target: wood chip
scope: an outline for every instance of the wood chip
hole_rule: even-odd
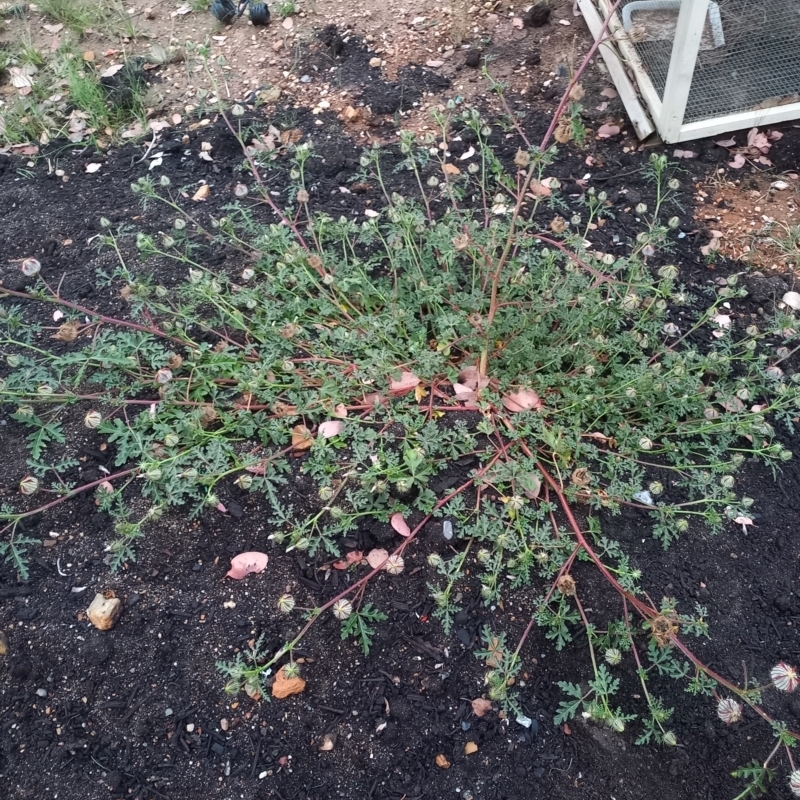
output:
[[[435,761],[436,765],[442,769],[448,769],[451,765],[449,761],[445,755],[440,753],[436,756]]]

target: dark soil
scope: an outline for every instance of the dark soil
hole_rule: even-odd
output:
[[[368,586],[367,599],[387,614],[367,658],[330,617],[317,622],[301,646],[306,691],[288,700],[268,702],[226,696],[214,661],[228,659],[262,633],[271,652],[296,633],[297,616],[278,616],[275,599],[288,588],[305,607],[318,604],[364,572],[346,573],[283,551],[269,540],[268,508],[230,484],[220,497],[236,515],[210,511],[194,522],[166,517],[138,546],[136,562],[114,575],[103,560],[111,523],[87,493],[24,526],[44,546],[31,548],[31,579],[22,584],[8,564],[0,564],[0,628],[8,634],[9,652],[0,662],[0,781],[14,800],[49,798],[106,798],[363,800],[581,798],[726,800],[740,792],[730,770],[767,755],[774,745],[770,729],[751,713],[740,726],[722,727],[708,698],[689,696],[678,681],[655,679],[656,690],[674,711],[678,748],[635,747],[633,729],[620,736],[579,720],[559,728],[551,723],[561,697],[556,681],[584,682],[589,670],[581,636],[559,653],[537,633],[526,642],[519,695],[530,729],[492,713],[477,719],[468,702],[484,693],[484,666],[475,656],[479,630],[487,622],[516,642],[527,623],[534,591],[508,596],[502,609],[483,607],[476,582],[462,587],[464,609],[449,637],[430,619],[425,558],[431,552],[449,552],[439,521],[429,524],[406,554],[406,572],[397,578],[379,577]],[[716,538],[695,531],[666,552],[651,538],[649,521],[634,509],[602,522],[642,570],[650,598],[674,597],[686,613],[698,602],[707,607],[711,638],[688,642],[712,667],[737,682],[747,675],[763,677],[777,660],[800,661],[797,520],[800,467],[791,461],[776,478],[759,464],[749,464],[738,479],[755,501],[754,525],[746,533],[732,523]],[[149,231],[168,230],[172,220],[155,204],[143,211],[129,184],[149,172],[137,146],[109,152],[99,173],[86,174],[90,150],[53,149],[70,181],[49,173],[46,158],[33,164],[0,156],[0,278],[12,289],[26,285],[12,260],[34,255],[41,260],[43,277],[71,300],[113,315],[127,313],[118,291],[98,286],[94,271],[115,266],[111,253],[94,248],[101,217]],[[653,200],[653,187],[640,177],[650,152],[626,153],[614,141],[563,152],[549,174],[560,177],[570,204],[579,202],[585,172],[613,199],[616,217],[594,233],[598,246],[620,251],[637,230],[633,206]],[[239,146],[221,121],[165,141],[162,173],[190,194],[204,178],[213,190],[197,217],[220,216],[242,176]],[[315,157],[309,162],[312,205],[333,215],[362,215],[367,203],[382,204],[379,186],[344,195],[338,188],[355,179],[359,152],[332,120],[294,111],[293,124],[314,137]],[[695,143],[703,158],[687,164],[675,261],[697,293],[718,276],[697,256],[703,233],[693,233],[691,180],[718,166],[727,155],[710,143]],[[25,472],[23,432],[1,407],[0,500],[17,499],[15,484]],[[113,453],[101,450],[102,438],[76,424],[66,450],[82,461],[66,477],[84,484],[112,467]],[[124,601],[125,612],[113,631],[100,634],[81,617],[94,593],[110,588]],[[579,564],[573,572],[595,617],[620,616],[617,600],[588,564]],[[237,583],[223,578],[232,554],[259,549],[270,554],[268,570]],[[390,544],[397,538],[387,526],[368,523],[345,545],[352,550]],[[800,131],[790,129],[771,155],[780,169],[798,162]],[[432,483],[438,495],[465,481],[472,466],[447,465]],[[755,277],[754,315],[792,280],[786,275],[777,285]],[[765,697],[766,708],[797,728],[800,705],[772,695]],[[218,269],[241,270],[241,255],[206,248],[201,256]],[[524,129],[535,142],[549,122],[543,112],[527,108]],[[519,139],[496,126],[493,136],[507,161],[513,159]],[[300,509],[310,486],[298,471],[286,491]],[[283,194],[288,160],[264,175],[270,189]],[[642,708],[638,685],[626,677],[620,704]],[[158,278],[165,286],[180,283],[184,275],[162,264]],[[788,799],[789,787],[780,774],[769,796]],[[198,159],[201,140],[213,143],[213,164]],[[124,255],[136,269],[135,244],[125,239]],[[319,751],[324,734],[336,734],[333,751]],[[402,194],[404,176],[384,170]],[[448,757],[450,769],[435,766],[437,753]],[[463,754],[468,740],[479,745],[476,754]],[[590,150],[601,168],[584,164]]]

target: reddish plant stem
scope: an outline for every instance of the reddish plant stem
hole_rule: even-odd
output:
[[[572,78],[565,91],[558,106],[555,111],[549,127],[540,145],[540,150],[545,151],[563,113],[569,103],[571,91],[577,83],[601,44],[605,41],[605,34],[609,32],[608,28],[611,20],[611,16],[621,4],[622,0],[616,0],[603,24],[595,41]]]
[[[607,581],[621,596],[624,602],[629,602],[644,619],[654,619],[660,615],[656,609],[644,603],[622,587],[602,562],[584,536],[561,489],[541,463],[537,463],[537,467],[557,495],[578,544],[578,549],[584,550]],[[690,661],[695,668],[740,697],[760,716],[770,724],[775,721],[762,709],[749,698],[746,692],[714,671],[698,658],[674,633],[670,638],[670,642]],[[520,445],[529,456],[533,457],[525,442],[521,440]],[[787,731],[794,738],[800,741],[800,733]]]
[[[273,200],[259,173],[254,160],[229,120],[226,112],[221,112],[221,116],[235,139],[240,143],[243,152],[255,179],[262,191],[262,196],[266,203],[270,206],[281,222],[292,230],[298,241],[304,249],[309,250],[309,247],[296,224],[289,220]],[[324,270],[318,267],[317,272],[324,277]]]
[[[310,618],[289,647],[289,651],[301,640],[313,624],[321,615],[325,611],[333,606],[337,601],[358,590],[383,569],[389,558],[395,555],[402,555],[405,549],[431,519],[434,512],[445,506],[448,502],[474,484],[475,478],[485,474],[499,458],[500,454],[496,453],[490,461],[465,483],[437,502],[433,510],[422,519],[398,547],[383,561],[366,575],[334,597],[318,609],[318,613]]]
[[[36,302],[47,302],[59,304],[98,319],[105,323],[123,327],[127,327],[141,332],[148,333],[168,340],[190,349],[197,348],[194,344],[170,335],[156,327],[148,327],[137,323],[106,316],[96,311],[64,299],[56,294],[48,297],[37,297],[29,293],[17,291],[0,286],[0,296],[9,295]]]
[[[24,518],[43,512],[79,494],[96,487],[105,482],[110,482],[114,480],[131,474],[138,471],[139,467],[134,467],[114,474],[105,476],[99,479],[71,490],[58,498],[50,502],[30,511],[18,514],[14,514],[15,520],[4,527],[0,533],[6,530],[18,520]]]

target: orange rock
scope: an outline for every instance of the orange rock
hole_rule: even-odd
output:
[[[276,674],[275,680],[272,686],[272,696],[278,699],[284,699],[292,695],[301,693],[305,687],[306,683],[300,676],[287,678],[285,674],[285,668],[283,666]]]

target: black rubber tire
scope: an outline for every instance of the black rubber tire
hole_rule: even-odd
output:
[[[224,24],[230,24],[236,17],[236,8],[231,0],[214,0],[209,9],[212,15],[218,20]]]
[[[270,20],[270,12],[266,3],[251,3],[249,11],[250,18],[253,25],[258,25],[262,26],[268,24]]]

